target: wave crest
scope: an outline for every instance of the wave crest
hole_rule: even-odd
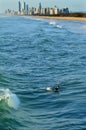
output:
[[[19,106],[20,102],[20,101],[16,94],[12,93],[8,88],[6,89],[0,89],[0,101],[1,101],[5,102],[8,106],[9,107],[17,110]]]

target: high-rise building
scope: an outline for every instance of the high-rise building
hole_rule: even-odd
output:
[[[49,15],[50,13],[50,8],[48,7],[44,8],[46,9],[46,15]]]
[[[24,1],[24,10],[26,10],[26,3]]]
[[[54,15],[54,9],[52,8],[50,8],[50,15]]]
[[[69,14],[69,9],[68,8],[64,8],[60,10],[60,14],[65,14],[65,15]]]
[[[25,11],[26,8],[26,4],[23,0],[22,5],[22,11]]]
[[[59,14],[59,10],[56,5],[54,8],[54,15],[55,15]]]
[[[29,12],[29,8],[27,3],[26,8],[26,14],[30,13]]]
[[[38,7],[39,13],[40,16],[41,12],[42,7],[40,2],[39,5],[39,9]]]
[[[18,11],[21,12],[21,2],[19,0],[18,5]]]

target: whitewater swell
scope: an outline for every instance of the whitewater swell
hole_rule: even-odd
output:
[[[20,102],[19,99],[16,94],[12,93],[8,88],[6,89],[0,89],[0,102],[3,102],[9,107],[17,110],[19,106]]]

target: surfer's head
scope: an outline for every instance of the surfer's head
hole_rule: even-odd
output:
[[[54,93],[55,92],[58,92],[59,90],[59,85],[53,88]]]

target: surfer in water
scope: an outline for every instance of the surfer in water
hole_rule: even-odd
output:
[[[46,87],[45,89],[48,91],[59,92],[59,85],[58,85],[54,87]]]
[[[55,92],[58,92],[59,90],[59,85],[53,88],[54,93]]]

